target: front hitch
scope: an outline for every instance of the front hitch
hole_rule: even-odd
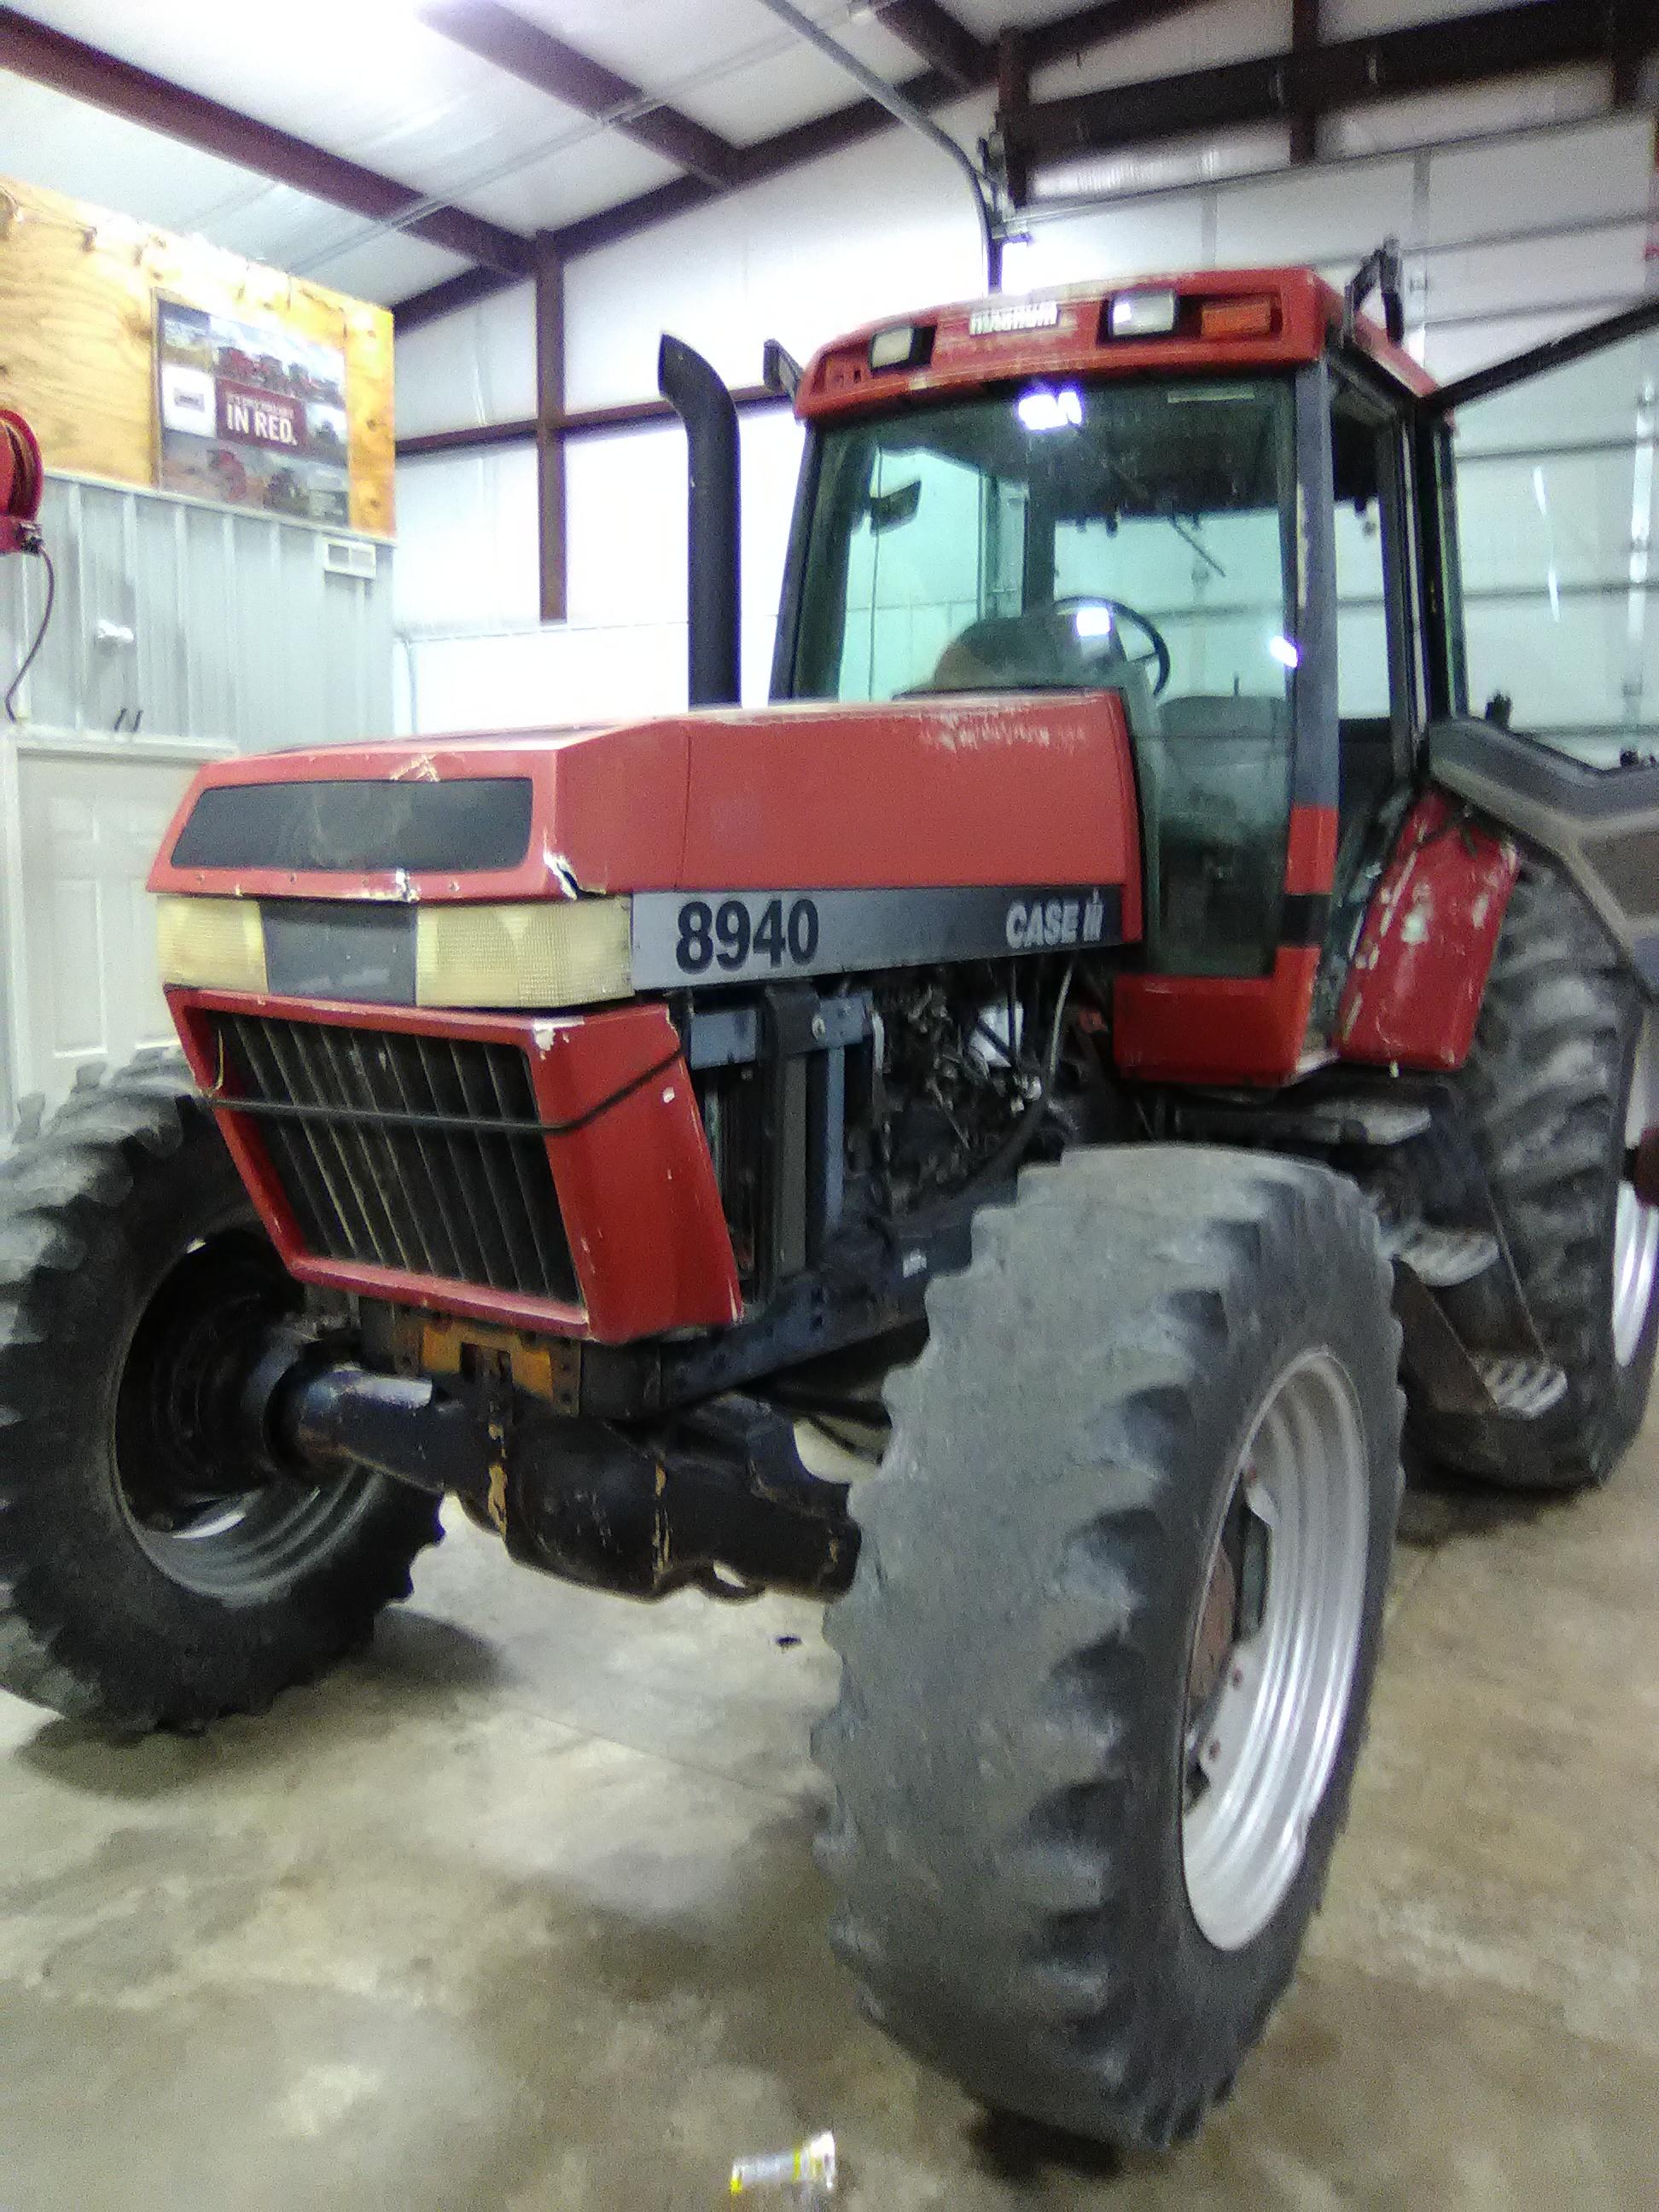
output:
[[[690,1586],[728,1598],[777,1588],[821,1599],[838,1595],[851,1583],[859,1534],[847,1511],[848,1486],[815,1478],[799,1458],[790,1418],[752,1399],[719,1399],[675,1421],[628,1430],[587,1416],[556,1414],[514,1393],[485,1407],[426,1380],[377,1374],[286,1332],[273,1332],[243,1391],[243,1419],[266,1462],[287,1472],[356,1467],[437,1494],[453,1493],[501,1534],[514,1559],[575,1582],[643,1600]]]

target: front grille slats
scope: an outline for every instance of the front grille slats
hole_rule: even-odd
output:
[[[281,1132],[284,1153],[289,1154],[313,1201],[316,1237],[340,1249],[338,1256],[362,1261],[373,1257],[374,1242],[334,1139],[321,1127],[313,1133],[284,1124]],[[313,1079],[302,1067],[299,1046],[274,1024],[239,1019],[235,1028],[260,1086],[256,1095],[274,1098],[311,1098],[318,1096]]]
[[[398,1264],[412,1272],[421,1271],[420,1239],[413,1233],[404,1234],[398,1209],[386,1196],[377,1133],[359,1122],[344,1121],[323,1124],[341,1159],[355,1199],[368,1227],[370,1237],[381,1249],[395,1252]],[[295,1025],[301,1052],[313,1061],[313,1080],[329,1102],[346,1108],[375,1103],[344,1063],[345,1044],[337,1032],[319,1024],[307,1038],[305,1025]]]
[[[413,1272],[447,1273],[448,1257],[443,1251],[443,1207],[434,1191],[432,1204],[420,1202],[426,1176],[422,1166],[410,1184],[409,1152],[413,1133],[389,1120],[376,1127],[356,1124],[352,1132],[377,1182],[395,1237],[409,1254],[408,1264]],[[367,1040],[356,1032],[341,1030],[332,1033],[334,1052],[349,1076],[347,1096],[353,1103],[370,1103],[391,1116],[402,1110],[396,1085],[389,1072],[397,1063],[390,1053],[382,1062],[383,1039]]]
[[[536,1211],[534,1154],[526,1161],[526,1148],[532,1140],[520,1137],[508,1138],[505,1148],[513,1175],[507,1201],[508,1214],[513,1212],[513,1198],[515,1192],[520,1210],[517,1218],[523,1223],[526,1243],[535,1251],[537,1267],[544,1268],[545,1256],[534,1234],[533,1223]],[[519,1118],[507,1078],[494,1055],[485,1055],[496,1115],[504,1121]]]
[[[447,1127],[442,1135],[454,1182],[469,1193],[469,1203],[457,1227],[466,1278],[501,1288],[501,1273],[494,1267],[481,1217],[493,1204],[493,1198],[480,1188],[479,1166],[468,1134]],[[447,1040],[434,1039],[421,1055],[420,1070],[432,1111],[451,1117],[466,1117],[467,1105],[454,1070]]]
[[[539,1121],[540,1113],[525,1051],[510,1042],[228,1013],[214,1015],[224,1097],[253,1127],[307,1250],[321,1258],[440,1278],[566,1305],[579,1302],[574,1268]]]
[[[491,1212],[480,1216],[480,1229],[490,1248],[490,1262],[511,1277],[539,1272],[539,1259],[515,1188],[510,1158],[511,1139],[505,1145],[483,1152],[483,1182],[490,1200]],[[454,1073],[469,1112],[489,1119],[496,1113],[496,1092],[486,1068],[467,1060],[451,1042]]]
[[[410,1127],[393,1139],[401,1151],[404,1182],[412,1191],[424,1187],[430,1191],[435,1204],[422,1225],[431,1257],[432,1272],[456,1279],[465,1279],[465,1272],[459,1220],[453,1211],[454,1184],[452,1158],[441,1138]],[[415,1089],[402,1055],[392,1052],[387,1059],[392,1090],[400,1111],[415,1114],[430,1110],[429,1096]]]
[[[347,1242],[358,1257],[369,1258],[387,1243],[384,1224],[372,1213],[353,1163],[342,1125],[331,1121],[314,1123],[314,1148],[331,1196],[339,1212]],[[295,1097],[311,1097],[323,1104],[339,1103],[327,1058],[318,1043],[290,1030],[279,1056]]]

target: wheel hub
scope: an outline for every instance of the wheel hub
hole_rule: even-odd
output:
[[[1182,1825],[1188,1898],[1200,1929],[1218,1949],[1242,1948],[1267,1923],[1295,1879],[1340,1742],[1359,1644],[1366,1578],[1369,1489],[1364,1440],[1352,1384],[1334,1354],[1316,1350],[1291,1363],[1269,1388],[1233,1475],[1194,1632],[1188,1673]]]
[[[185,1255],[156,1291],[136,1332],[124,1373],[117,1412],[117,1455],[122,1492],[129,1510],[143,1525],[161,1531],[177,1530],[201,1511],[262,1486],[267,1477],[237,1432],[236,1402],[242,1378],[264,1329],[294,1303],[275,1261],[254,1238],[234,1233],[200,1243]]]
[[[1190,1734],[1192,1716],[1201,1712],[1220,1681],[1222,1672],[1237,1636],[1237,1577],[1225,1544],[1218,1547],[1194,1639],[1188,1686],[1188,1701]]]
[[[140,1547],[171,1581],[229,1602],[265,1598],[303,1571],[324,1542],[361,1510],[365,1486],[351,1473],[320,1486],[281,1475],[264,1462],[244,1433],[240,1405],[245,1382],[271,1330],[295,1307],[295,1288],[267,1243],[256,1233],[234,1228],[202,1240],[187,1249],[154,1291],[128,1346],[115,1404],[113,1450],[117,1500]]]

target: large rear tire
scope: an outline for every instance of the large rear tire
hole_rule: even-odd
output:
[[[1520,1488],[1567,1491],[1605,1480],[1635,1436],[1646,1409],[1659,1330],[1659,1210],[1641,1206],[1623,1176],[1625,1146],[1659,1115],[1659,1030],[1640,988],[1578,891],[1544,861],[1527,860],[1513,893],[1486,994],[1476,1040],[1457,1085],[1504,1237],[1546,1355],[1565,1374],[1566,1390],[1541,1416],[1444,1417],[1413,1407],[1412,1433],[1431,1456],[1464,1472]],[[1472,1346],[1498,1351],[1528,1349],[1504,1340],[1512,1323],[1479,1281],[1445,1296],[1451,1318]]]
[[[194,1730],[229,1712],[262,1711],[282,1689],[313,1677],[366,1637],[380,1608],[409,1592],[411,1559],[440,1534],[434,1500],[381,1479],[349,1474],[321,1486],[273,1480],[225,1442],[224,1393],[234,1387],[246,1346],[298,1301],[181,1060],[160,1054],[136,1063],[108,1083],[77,1088],[47,1127],[0,1161],[0,1686],[61,1712],[134,1733],[162,1725]]]
[[[1322,1169],[1227,1152],[1146,1147],[1077,1154],[1024,1178],[1016,1204],[978,1218],[969,1269],[931,1291],[927,1348],[888,1389],[894,1433],[880,1473],[853,1493],[863,1541],[854,1588],[828,1617],[843,1664],[841,1698],[814,1746],[836,1793],[819,1856],[841,1894],[831,1936],[877,2021],[986,2104],[1109,2142],[1162,2145],[1190,2133],[1227,2087],[1290,1978],[1347,1804],[1376,1662],[1399,1488],[1398,1340],[1374,1218],[1352,1186]]]

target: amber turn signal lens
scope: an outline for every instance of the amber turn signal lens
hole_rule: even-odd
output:
[[[1205,339],[1236,339],[1271,337],[1277,328],[1277,303],[1272,296],[1251,296],[1236,299],[1206,301],[1200,312],[1200,336]]]

